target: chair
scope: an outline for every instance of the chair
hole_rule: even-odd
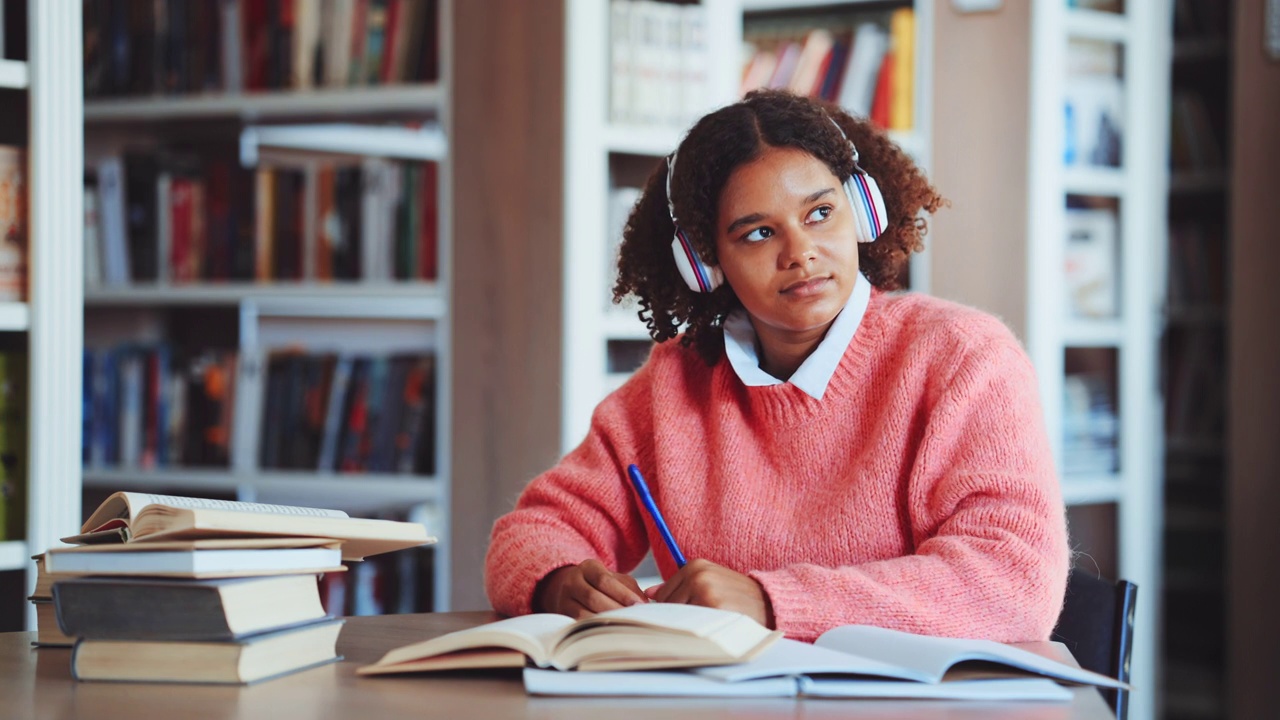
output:
[[[1127,682],[1129,678],[1137,585],[1122,579],[1114,583],[1087,571],[1073,567],[1069,575],[1064,605],[1051,639],[1063,643],[1072,653],[1083,668]],[[1128,691],[1104,690],[1103,695],[1120,720],[1126,719],[1128,703]]]

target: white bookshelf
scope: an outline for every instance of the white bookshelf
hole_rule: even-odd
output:
[[[398,161],[429,161],[438,164],[438,278],[430,281],[250,281],[178,283],[155,282],[89,286],[85,291],[85,303],[112,344],[111,333],[133,333],[145,340],[157,337],[160,316],[207,308],[224,308],[237,315],[239,365],[235,388],[235,419],[228,467],[215,469],[195,467],[89,467],[84,470],[85,486],[106,490],[131,489],[233,495],[242,500],[337,508],[358,515],[397,511],[427,525],[428,533],[439,540],[435,546],[433,605],[436,610],[450,609],[453,549],[450,540],[452,325],[452,196],[453,160],[450,148],[453,2],[439,0],[439,78],[438,82],[343,88],[94,99],[85,104],[85,140],[110,148],[120,143],[132,126],[143,125],[149,137],[164,138],[167,131],[197,124],[234,128],[239,134],[239,162],[246,167],[283,158],[382,158]],[[273,349],[298,346],[321,352],[367,353],[430,352],[434,355],[435,472],[432,476],[273,470],[260,467],[258,455],[266,357]]]
[[[27,63],[22,61],[0,59],[0,88],[15,89],[24,89],[28,87],[29,81],[29,73]]]
[[[83,176],[81,62],[81,3],[77,0],[28,0],[28,62],[0,62],[0,86],[26,90],[29,101],[25,121],[28,128],[28,295],[26,303],[0,304],[0,329],[27,334],[29,376],[26,538],[0,544],[0,569],[26,569],[26,594],[34,588],[31,556],[59,543],[59,538],[79,528],[81,475],[79,466],[81,381],[82,313],[80,224],[82,216],[80,188]],[[34,628],[34,608],[27,606],[25,627]],[[0,113],[14,112],[6,106]]]
[[[1066,475],[1061,484],[1068,505],[1115,504],[1119,576],[1139,585],[1132,664],[1130,718],[1145,720],[1155,717],[1160,671],[1157,664],[1161,589],[1162,473],[1162,407],[1157,378],[1164,251],[1152,229],[1163,226],[1168,175],[1167,164],[1169,99],[1167,58],[1171,52],[1171,3],[1167,0],[1128,0],[1123,14],[1072,9],[1062,0],[1038,0],[1032,4],[1027,277],[1027,346],[1036,366],[1050,439],[1062,468],[1066,353],[1101,349],[1115,358],[1113,407],[1118,408],[1119,470],[1099,476]],[[1074,39],[1103,40],[1122,47],[1124,130],[1118,167],[1064,166],[1064,104],[1067,97],[1068,42]],[[1107,320],[1071,319],[1062,267],[1066,242],[1066,196],[1090,196],[1118,206],[1118,265],[1115,281],[1120,289],[1117,317]]]
[[[188,96],[97,99],[85,103],[85,120],[92,122],[110,121],[123,122],[223,118],[250,120],[286,117],[348,116],[354,113],[373,115],[399,113],[446,115],[448,103],[447,83],[430,83],[332,89],[251,93],[222,93]]]

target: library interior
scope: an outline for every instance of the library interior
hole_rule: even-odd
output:
[[[999,317],[1029,356],[1064,508],[1073,571],[1133,584],[1126,715],[1139,720],[1268,717],[1280,662],[1280,619],[1269,604],[1280,590],[1280,342],[1280,243],[1265,216],[1280,181],[1280,0],[0,0],[0,633],[29,632],[54,646],[76,641],[41,574],[78,559],[63,540],[104,529],[89,516],[119,507],[119,491],[325,510],[270,546],[282,561],[320,569],[317,606],[293,621],[490,610],[484,568],[492,530],[529,482],[584,443],[600,402],[620,394],[654,349],[648,302],[614,295],[620,247],[643,191],[701,116],[767,88],[827,102],[885,134],[945,198],[894,290],[955,302]],[[124,507],[136,539],[184,521]],[[382,521],[366,530],[325,530],[337,516]],[[376,536],[383,543],[363,561],[348,542]],[[308,626],[331,650],[337,619]],[[660,581],[655,549],[633,574]],[[310,596],[294,579],[270,587]],[[309,531],[342,544],[304,541]]]

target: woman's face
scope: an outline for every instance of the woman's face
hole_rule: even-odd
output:
[[[719,263],[728,282],[748,312],[761,342],[768,346],[775,341],[791,343],[819,340],[849,299],[859,269],[853,212],[840,180],[818,159],[799,148],[767,148],[757,160],[737,168],[728,179],[719,201],[716,242]]]

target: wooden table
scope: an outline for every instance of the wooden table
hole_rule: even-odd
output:
[[[758,699],[574,698],[529,697],[524,691],[518,671],[480,675],[459,673],[409,676],[356,677],[355,668],[374,661],[391,648],[497,619],[492,613],[467,612],[348,618],[337,645],[344,661],[246,687],[131,683],[75,682],[69,674],[70,649],[31,647],[35,633],[0,633],[0,717],[15,720],[227,720],[238,718],[261,720],[327,719],[356,720],[389,720],[397,718],[521,718],[623,720],[658,715],[679,718],[811,718],[840,717],[1057,720],[1114,717],[1096,689],[1077,687],[1072,703],[964,703],[940,701],[897,701]],[[1053,643],[1032,643],[1024,647],[1060,656],[1065,650]]]

